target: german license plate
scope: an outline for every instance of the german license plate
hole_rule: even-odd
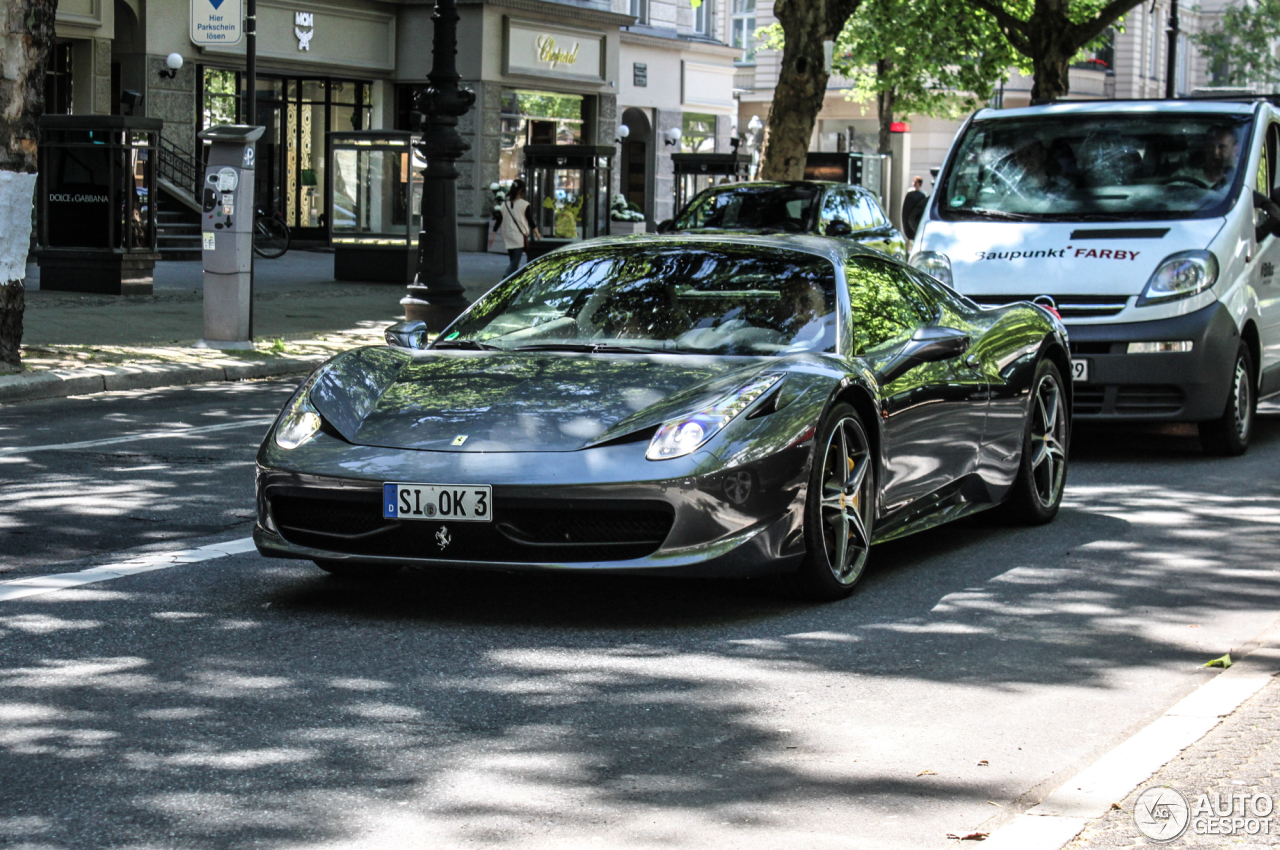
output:
[[[1071,359],[1072,380],[1076,382],[1085,382],[1089,381],[1090,373],[1090,362],[1086,359]]]
[[[492,496],[491,485],[462,485],[386,483],[384,487],[383,518],[409,520],[490,522],[492,513]]]

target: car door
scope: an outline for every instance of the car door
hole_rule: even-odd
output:
[[[1251,264],[1250,282],[1258,297],[1261,322],[1261,359],[1262,393],[1267,394],[1280,391],[1280,276],[1277,272],[1280,265],[1280,236],[1267,233],[1255,246],[1255,261]],[[1277,149],[1280,145],[1280,124],[1273,117],[1267,127],[1256,180],[1249,180],[1246,185],[1253,184],[1257,191],[1271,197],[1277,188]]]
[[[980,370],[963,355],[937,362],[921,363],[882,384],[882,406],[886,481],[882,482],[883,508],[892,513],[924,500],[923,509],[934,503],[926,497],[946,497],[947,490],[975,470],[985,421],[987,383]],[[961,331],[974,332],[938,289],[927,285],[901,264],[868,256],[852,256],[845,267],[851,309],[850,318],[855,355],[864,357],[878,374],[884,374],[911,340],[912,335],[922,327],[958,325]]]
[[[849,191],[846,195],[850,211],[849,215],[855,237],[860,244],[882,251],[900,259],[906,259],[906,243],[901,234],[889,221],[872,196],[861,192]]]

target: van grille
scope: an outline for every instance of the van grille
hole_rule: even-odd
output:
[[[1117,315],[1124,309],[1129,300],[1129,296],[1083,295],[1049,295],[1055,302],[1063,319],[1072,318],[1105,317]],[[982,305],[999,305],[1021,301],[1032,301],[1039,295],[968,295],[970,299]]]
[[[1076,383],[1073,388],[1073,415],[1084,417],[1095,415],[1108,415],[1142,417],[1173,415],[1181,412],[1186,401],[1181,388],[1174,386],[1146,385],[1109,385]]]

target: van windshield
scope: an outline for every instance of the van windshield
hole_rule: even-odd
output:
[[[971,122],[939,188],[939,209],[944,219],[1109,220],[1204,218],[1224,215],[1239,194],[1252,122],[1251,116],[1216,114],[1198,115],[1120,114],[1048,115],[983,120]]]

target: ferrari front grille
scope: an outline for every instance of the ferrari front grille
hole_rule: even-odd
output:
[[[523,563],[631,560],[653,554],[665,540],[675,519],[672,510],[663,502],[567,502],[559,507],[548,507],[545,499],[533,506],[496,497],[492,523],[389,520],[381,516],[381,491],[300,490],[267,490],[268,507],[283,538],[296,545],[344,554],[413,559],[436,559]],[[449,528],[448,543],[442,546],[436,532],[445,524]]]

